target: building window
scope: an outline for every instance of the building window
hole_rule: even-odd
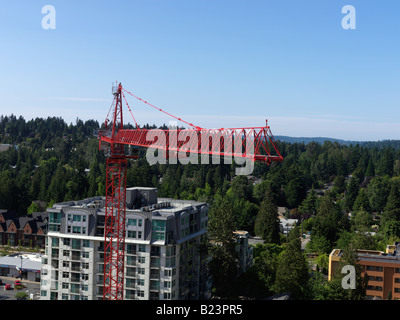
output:
[[[81,220],[81,215],[73,215],[73,221],[75,221],[80,222]]]
[[[54,231],[59,232],[60,230],[60,225],[58,224],[50,224],[49,222],[49,231]]]
[[[128,220],[127,223],[128,221],[127,225],[130,226],[137,226],[141,227],[142,225],[142,219],[126,219]]]
[[[140,286],[144,286],[144,279],[142,279],[138,278],[137,281],[137,285]]]
[[[59,238],[52,238],[52,247],[58,247],[59,245]]]
[[[153,220],[152,223],[152,239],[155,240],[163,240],[165,239],[166,221],[164,220]]]
[[[137,292],[137,296],[140,297],[144,297],[144,291],[138,290]]]
[[[127,265],[134,265],[136,262],[136,256],[127,256]]]
[[[127,225],[130,226],[136,226],[137,224],[137,219],[126,219],[128,220],[127,223],[128,221]]]
[[[166,257],[165,267],[175,267],[176,263],[176,261],[175,257],[168,257],[167,259]]]
[[[163,297],[163,298],[167,300],[171,299],[171,294],[167,292],[164,292]]]
[[[81,232],[81,227],[75,226],[73,226],[72,231],[72,233],[76,234],[80,234]]]
[[[127,238],[136,238],[137,232],[135,231],[128,231],[127,234]]]
[[[73,239],[72,242],[72,249],[80,249],[81,247],[81,240],[75,239]]]
[[[176,246],[170,246],[166,247],[166,256],[168,257],[176,255]]]
[[[61,213],[51,213],[53,212],[49,213],[49,223],[55,223],[59,224],[61,223],[60,214]]]
[[[141,239],[142,237],[142,231],[136,231],[128,230],[127,234],[127,238]]]

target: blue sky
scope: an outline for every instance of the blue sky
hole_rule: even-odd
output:
[[[129,91],[159,107],[192,123],[208,128],[263,126],[267,117],[274,135],[305,136],[321,136],[353,140],[400,139],[400,2],[396,0],[366,0],[360,1],[318,0],[150,0],[78,1],[0,0],[0,114],[22,115],[27,120],[37,117],[62,116],[69,124],[77,119],[104,121],[112,101],[111,84],[117,80]],[[139,124],[168,123],[169,119],[131,97],[127,97]],[[56,11],[56,30],[42,29],[42,7],[46,5],[53,5]],[[356,30],[342,29],[342,8],[346,5],[353,5],[356,10]],[[131,118],[127,109],[125,119]]]

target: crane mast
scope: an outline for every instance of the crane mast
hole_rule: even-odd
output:
[[[106,170],[106,194],[104,240],[104,261],[103,300],[123,300],[124,296],[125,227],[126,211],[126,192],[127,158],[133,158],[138,159],[138,155],[127,155],[124,145],[161,149],[167,152],[183,153],[192,152],[203,155],[241,157],[254,162],[261,162],[268,165],[274,162],[279,162],[284,159],[280,154],[273,136],[267,123],[264,127],[238,128],[204,129],[187,122],[156,107],[126,90],[120,84],[113,85],[112,92],[115,98],[109,111],[113,110],[113,115],[110,124],[106,118],[104,129],[98,131],[99,148],[103,150],[105,145],[107,151]],[[191,129],[185,130],[184,134],[186,141],[176,141],[174,145],[169,144],[169,140],[165,143],[161,143],[151,130],[141,129],[136,123],[137,129],[123,129],[122,97],[124,99],[133,117],[132,113],[124,95],[123,91],[150,106],[189,125]],[[171,135],[178,136],[182,129],[175,130],[160,130],[167,138]],[[217,136],[218,143],[209,145],[209,140]],[[235,143],[238,148],[232,148]],[[251,151],[247,146],[252,145]],[[184,143],[191,140],[193,143]]]
[[[110,144],[110,153],[106,163],[106,192],[104,240],[104,266],[103,289],[103,300],[123,300],[124,292],[124,263],[125,241],[126,191],[127,156],[124,153],[124,145],[112,142]],[[117,87],[113,87],[113,92],[115,104],[110,139],[114,141],[116,133],[123,128],[122,99],[121,95],[122,91],[122,86],[120,83]]]

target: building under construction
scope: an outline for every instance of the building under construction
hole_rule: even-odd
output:
[[[210,298],[211,284],[206,265],[208,257],[201,249],[201,243],[206,234],[209,206],[205,203],[193,201],[165,199],[157,198],[157,188],[138,188],[126,188],[126,209],[123,269],[124,299],[160,300],[165,299],[170,300],[206,299]],[[103,300],[104,283],[105,225],[105,197],[94,197],[82,200],[59,203],[48,209],[49,223],[46,244],[46,255],[42,258],[41,300]]]

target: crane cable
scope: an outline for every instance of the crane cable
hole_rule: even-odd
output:
[[[135,119],[135,117],[134,117],[130,107],[125,96],[123,92],[121,92],[127,106],[129,110],[134,121],[137,128],[138,129],[140,129]]]
[[[198,130],[201,130],[204,129],[198,126],[193,125],[193,124],[186,121],[171,114],[157,107],[146,101],[135,95],[127,90],[123,88],[121,89],[125,91],[125,92],[129,94],[135,98],[156,109],[178,120],[179,121],[183,122],[192,127]]]

